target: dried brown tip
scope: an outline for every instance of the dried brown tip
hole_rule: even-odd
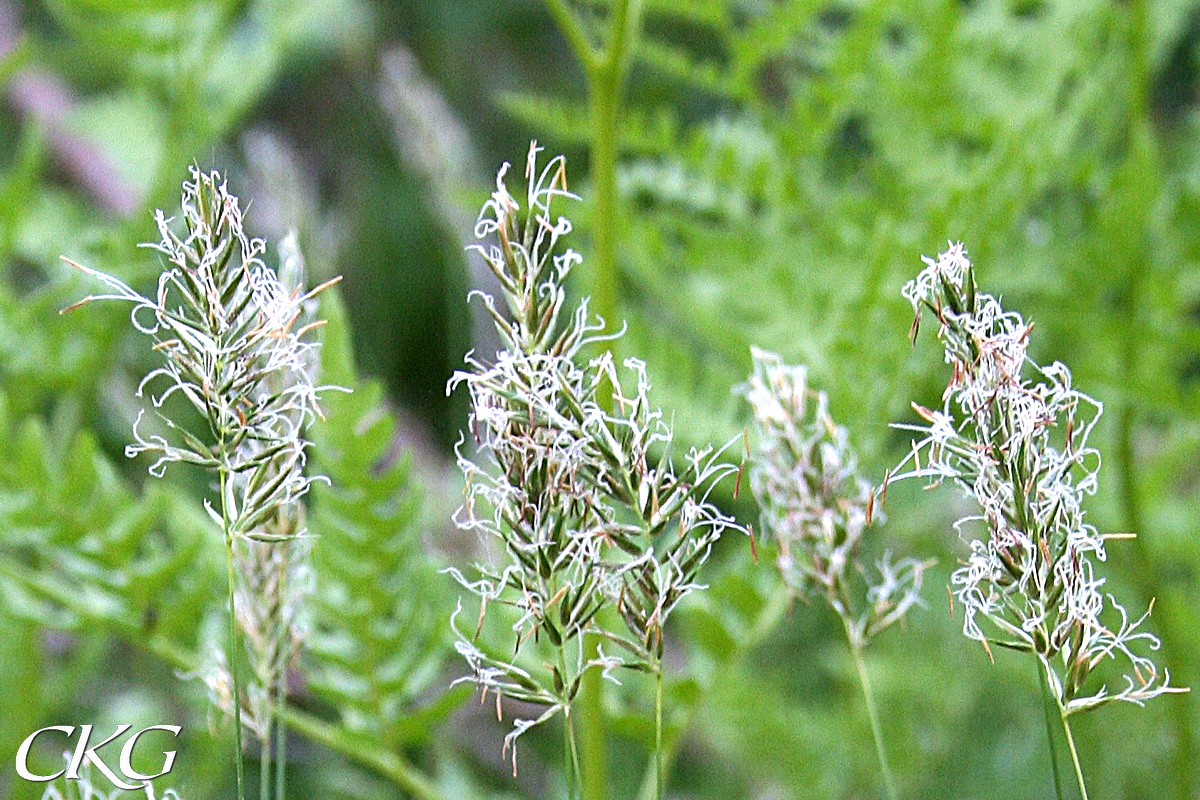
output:
[[[1135,662],[1133,665],[1133,670],[1138,681],[1144,689],[1146,687],[1150,684],[1142,674],[1137,664]]]
[[[747,427],[743,426],[743,458],[738,468],[733,495],[733,499],[738,499],[742,478],[742,474],[746,463],[750,457]]]
[[[992,665],[996,664],[992,651],[985,638],[981,643]]]
[[[534,166],[536,161],[536,155],[538,151],[537,140],[531,140],[529,151],[527,155],[525,170],[525,180],[530,183],[533,179]]]
[[[340,283],[343,279],[341,275],[339,275],[319,285],[311,290],[306,294],[304,299],[309,299],[314,297],[327,289]]]
[[[298,329],[295,335],[299,338],[302,337],[311,331],[325,326],[328,321],[324,319],[321,319],[307,324]]]
[[[477,641],[482,629],[483,622],[484,622],[486,607],[486,597],[481,599],[479,618],[478,618],[477,627],[472,641]]]
[[[931,423],[935,421],[935,416],[933,411],[915,402],[909,403],[918,416],[927,422]]]
[[[758,556],[754,533],[751,525],[747,525],[747,530],[749,534],[751,552],[754,563],[757,565],[759,561]]]
[[[83,305],[97,298],[92,295],[90,295],[70,305],[59,310],[59,314],[62,315],[74,310]]]

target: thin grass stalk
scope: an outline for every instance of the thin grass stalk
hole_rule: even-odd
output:
[[[274,800],[285,800],[286,790],[286,730],[285,715],[287,700],[287,672],[291,647],[289,641],[291,631],[286,617],[283,613],[278,615],[276,627],[277,646],[284,650],[285,655],[274,679],[274,686],[264,687],[274,694],[274,714],[267,719],[267,730],[263,735],[262,748],[267,754],[267,760],[270,765],[272,749],[274,753]],[[290,589],[288,585],[290,553],[286,548],[296,547],[298,542],[293,541],[280,543],[286,555],[279,562],[278,576],[280,598],[287,597]],[[267,798],[266,785],[262,797]]]
[[[286,738],[286,721],[285,716],[287,699],[287,676],[286,669],[278,676],[278,687],[276,695],[276,715],[274,723],[275,748],[276,752],[275,765],[275,800],[285,800]]]
[[[223,524],[223,537],[226,545],[228,588],[229,634],[229,651],[228,664],[233,689],[232,712],[235,740],[235,760],[237,791],[238,800],[244,800],[244,770],[242,758],[242,745],[240,706],[241,686],[237,655],[239,651],[238,627],[235,609],[235,591],[234,548],[227,505],[227,497],[226,486],[228,478],[226,471],[222,470],[220,476],[221,507]],[[223,440],[220,448],[224,450]]]
[[[582,791],[579,755],[571,717],[571,705],[569,700],[564,700],[563,723],[564,738],[563,743],[564,774],[570,800],[575,800],[580,797]],[[557,654],[560,673],[564,676],[568,675],[565,657],[560,648]]]
[[[887,759],[882,732],[873,692],[866,669],[861,647],[855,640],[847,624],[846,632],[860,682],[869,721],[886,794],[889,800],[897,800],[898,795],[893,776]]]
[[[569,715],[564,715],[563,726],[563,761],[564,775],[568,797],[573,800],[578,797],[577,777],[574,771],[573,761],[571,757],[571,733],[569,721]]]
[[[259,781],[259,798],[266,800],[270,797],[271,780],[270,779],[271,775],[270,770],[272,758],[272,749],[270,746],[270,731],[271,721],[268,719],[268,729],[267,734],[260,746]]]
[[[574,729],[574,722],[572,717],[569,712],[565,717],[566,726],[568,733],[567,743],[568,743],[574,780],[575,796],[578,796],[582,792],[581,779],[581,766],[579,750]]]
[[[732,679],[733,668],[744,655],[760,643],[780,622],[791,607],[794,597],[791,593],[775,592],[759,611],[744,638],[737,642],[729,656],[722,664],[712,680],[711,685],[720,685]],[[664,773],[672,766],[684,734],[695,716],[699,703],[694,701],[681,716],[677,710],[676,719],[683,718],[672,729],[664,731],[661,747]],[[657,783],[656,766],[652,761],[647,767],[637,797],[641,800],[654,800]]]
[[[1062,783],[1054,732],[1054,715],[1058,706],[1051,693],[1050,686],[1044,667],[1039,659],[1036,663],[1041,691],[1047,735],[1047,739],[1056,796],[1057,800],[1063,800]]]
[[[589,800],[604,800],[606,793],[606,779],[607,765],[603,708],[603,685],[601,673],[595,669],[584,672],[578,703],[582,715],[581,736],[583,748],[583,796]],[[591,661],[599,657],[600,636],[590,632],[584,637],[585,658]]]
[[[1081,800],[1089,800],[1080,762],[1069,722],[1068,714],[1065,708],[1059,704],[1059,711],[1061,720],[1072,762]]]
[[[665,766],[663,742],[662,706],[663,692],[663,677],[661,663],[656,673],[655,741],[655,761],[657,774],[656,793],[657,800],[663,800],[665,789]]]

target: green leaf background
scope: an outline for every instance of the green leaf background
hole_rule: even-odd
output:
[[[458,591],[440,569],[488,557],[448,521],[462,490],[451,464],[466,408],[444,385],[470,346],[489,353],[464,297],[481,279],[460,250],[503,159],[520,165],[530,139],[567,156],[583,277],[603,231],[615,236],[616,320],[629,324],[617,353],[647,359],[655,397],[688,444],[723,443],[742,434],[749,412],[731,389],[748,375],[751,343],[804,363],[854,437],[865,474],[878,483],[909,445],[889,423],[911,419],[910,401],[935,406],[948,375],[930,335],[909,346],[910,309],[898,289],[950,240],[965,241],[983,286],[1034,322],[1034,358],[1068,363],[1079,387],[1103,401],[1101,488],[1087,512],[1099,529],[1139,535],[1112,543],[1103,575],[1131,608],[1149,604],[1174,683],[1200,681],[1197,566],[1200,562],[1200,128],[1200,4],[1182,1],[1108,3],[1095,0],[728,0],[644,1],[616,136],[615,211],[598,219],[588,77],[545,5],[529,0],[478,3],[252,0],[245,2],[0,2],[0,95],[0,552],[0,764],[38,726],[178,721],[187,728],[171,782],[187,798],[230,797],[229,729],[209,710],[199,681],[182,680],[221,623],[220,539],[199,509],[207,482],[182,467],[158,483],[122,454],[137,407],[131,393],[153,357],[129,330],[127,309],[102,304],[56,313],[97,288],[57,259],[64,254],[149,290],[160,264],[136,243],[154,238],[150,210],[173,211],[188,163],[220,167],[249,206],[250,225],[274,242],[296,227],[316,283],[341,273],[341,291],[324,296],[323,381],[355,390],[325,395],[310,466],[331,480],[310,497],[313,597],[307,616],[311,643],[294,668],[290,781],[295,797],[560,797],[559,731],[531,732],[515,780],[499,749],[508,725],[449,685],[463,670],[448,633]],[[668,736],[672,749],[672,797],[882,797],[865,713],[835,619],[818,607],[782,603],[767,542],[753,560],[744,539],[729,538],[668,640]],[[966,549],[949,526],[970,506],[954,492],[890,487],[886,547],[938,558],[926,585],[927,604],[866,652],[902,797],[1046,798],[1051,780],[1034,672],[1022,659],[998,652],[995,664],[962,637],[940,586]],[[1196,699],[1189,694],[1084,716],[1077,725],[1084,770],[1094,797],[1196,798]],[[640,796],[653,735],[647,689],[634,678],[603,693],[611,798]],[[432,136],[395,117],[381,101],[381,56],[399,46],[415,60],[419,81],[404,85]],[[69,114],[38,118],[15,93],[23,69],[51,77],[70,93]],[[591,42],[603,47],[610,2],[568,3]],[[109,168],[99,186],[79,176],[65,140]],[[36,799],[41,793],[0,769],[0,793]],[[753,524],[754,508],[725,487],[722,504]],[[456,169],[435,170],[412,154],[433,152]]]

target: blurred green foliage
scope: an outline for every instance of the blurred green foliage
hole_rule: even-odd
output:
[[[329,300],[324,375],[357,391],[329,397],[312,460],[332,484],[314,492],[312,645],[294,674],[292,784],[295,797],[551,797],[559,784],[556,733],[532,734],[516,781],[499,755],[505,724],[446,687],[462,669],[448,643],[455,591],[438,566],[486,557],[447,522],[461,487],[444,477],[463,409],[443,388],[466,348],[489,346],[473,329],[464,292],[480,279],[459,252],[500,160],[520,163],[530,138],[570,157],[587,274],[597,237],[614,237],[615,319],[629,321],[619,354],[646,358],[658,402],[692,443],[724,442],[743,431],[748,411],[729,389],[746,378],[752,342],[804,363],[854,437],[867,475],[879,482],[909,445],[888,423],[908,418],[910,400],[934,407],[948,375],[931,340],[907,343],[911,313],[898,288],[950,239],[965,241],[984,287],[1035,322],[1034,357],[1068,363],[1080,388],[1107,403],[1097,442],[1106,459],[1090,518],[1101,529],[1139,534],[1111,544],[1105,576],[1131,607],[1157,599],[1152,619],[1175,683],[1200,683],[1200,536],[1200,71],[1200,3],[1090,0],[708,0],[638,3],[616,148],[614,207],[596,216],[595,86],[545,6],[530,0],[485,2],[4,0],[0,5],[0,692],[0,757],[8,761],[23,737],[41,725],[139,721],[187,725],[173,782],[188,799],[229,796],[228,728],[208,712],[199,684],[173,674],[194,667],[221,616],[220,543],[198,506],[208,487],[185,469],[156,485],[122,455],[148,355],[129,337],[126,310],[105,303],[60,317],[56,311],[96,289],[57,259],[62,253],[148,289],[159,265],[135,243],[152,238],[151,209],[173,210],[188,162],[222,166],[264,235],[297,228],[317,281],[343,273],[346,310]],[[868,726],[835,618],[815,606],[783,607],[766,545],[756,561],[732,538],[705,577],[712,587],[684,610],[668,649],[673,793],[697,797],[880,797]],[[997,652],[995,665],[961,636],[938,587],[964,549],[949,525],[964,509],[952,495],[893,485],[886,508],[893,549],[937,556],[923,610],[867,655],[903,797],[1044,798],[1051,784],[1035,676],[1024,661]],[[1196,797],[1196,700],[1191,695],[1091,714],[1077,725],[1085,773],[1096,797]],[[612,798],[637,795],[652,734],[644,689],[633,681],[604,695]],[[389,89],[419,111],[406,118],[387,102],[381,60],[400,47],[417,67]],[[568,4],[592,45],[606,46],[608,3]],[[0,768],[0,793],[41,796]],[[755,510],[730,496],[723,500],[749,523]]]

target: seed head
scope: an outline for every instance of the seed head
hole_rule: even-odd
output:
[[[797,594],[822,596],[843,620],[854,645],[860,646],[901,618],[918,599],[925,564],[910,558],[894,563],[886,551],[873,574],[860,561],[860,546],[869,526],[882,521],[882,512],[874,507],[872,486],[858,474],[857,460],[846,429],[835,424],[828,411],[828,395],[808,388],[806,367],[785,365],[778,355],[752,347],[754,371],[744,390],[757,422],[761,441],[750,471],[751,486],[762,513],[762,525],[779,543],[778,569],[787,586]]]
[[[553,215],[550,205],[559,198],[570,199],[561,156],[538,171],[534,146],[524,174],[529,185],[524,213],[505,185],[506,166],[500,170],[495,191],[484,206],[474,232],[490,243],[475,247],[500,282],[503,303],[476,291],[494,321],[503,348],[488,362],[468,353],[466,369],[454,375],[449,386],[465,385],[470,395],[469,426],[477,453],[460,443],[457,459],[466,479],[464,502],[454,517],[457,524],[504,548],[498,564],[479,564],[476,579],[448,570],[482,604],[475,636],[459,629],[458,649],[472,667],[471,680],[487,692],[548,706],[537,720],[517,720],[505,744],[515,748],[515,739],[531,726],[569,709],[584,671],[596,667],[609,677],[617,667],[659,670],[666,620],[683,597],[700,587],[695,578],[721,532],[737,525],[707,500],[711,486],[735,468],[720,462],[711,448],[689,453],[681,470],[669,460],[672,432],[661,411],[651,405],[645,364],[635,358],[624,361],[625,385],[609,351],[588,359],[584,349],[604,342],[603,321],[590,319],[586,298],[567,311],[565,281],[581,255],[559,244],[572,227],[568,218]],[[505,607],[514,610],[512,658],[487,653],[475,640],[488,612]],[[584,660],[582,635],[592,631],[617,645],[621,654]],[[596,620],[602,607],[614,607],[625,628],[606,629]]]
[[[964,634],[981,642],[1032,652],[1053,668],[1053,691],[1068,714],[1116,700],[1139,703],[1165,692],[1182,691],[1169,685],[1169,676],[1134,648],[1156,650],[1160,640],[1140,628],[1150,611],[1133,621],[1112,595],[1103,593],[1104,578],[1095,575],[1094,562],[1107,560],[1104,538],[1084,519],[1083,498],[1096,492],[1100,454],[1087,443],[1102,411],[1102,404],[1072,387],[1070,370],[1058,361],[1041,367],[1026,355],[1031,328],[1018,313],[1005,311],[993,296],[977,292],[974,270],[961,244],[954,244],[936,260],[925,258],[926,268],[902,290],[918,318],[927,310],[933,313],[953,376],[943,395],[943,409],[922,414],[926,424],[897,426],[920,434],[899,478],[923,476],[936,483],[949,478],[979,503],[980,513],[960,520],[956,527],[969,548],[968,558],[951,576],[954,594],[964,607]],[[1105,657],[1128,661],[1125,688],[1112,694],[1104,685],[1088,694],[1083,686],[1090,673]]]
[[[150,391],[151,404],[160,426],[147,432],[142,409],[134,426],[134,442],[126,447],[128,457],[146,453],[156,457],[149,472],[160,477],[169,463],[184,461],[234,478],[226,483],[226,521],[209,505],[209,511],[231,536],[249,536],[281,507],[306,493],[313,479],[303,473],[307,443],[303,428],[320,413],[317,400],[320,389],[313,384],[310,367],[317,343],[308,336],[320,324],[303,322],[310,300],[330,283],[307,292],[298,287],[287,287],[261,259],[264,241],[246,236],[238,201],[217,172],[203,173],[193,167],[182,194],[182,236],[161,210],[155,213],[161,241],[146,245],[162,254],[166,262],[154,298],[147,298],[117,278],[79,264],[74,266],[105,284],[112,293],[90,296],[74,307],[99,298],[132,302],[131,319],[137,330],[151,337],[164,363],[145,376],[136,390],[139,397]],[[190,418],[169,416],[161,410],[174,394],[183,397],[196,415]]]

